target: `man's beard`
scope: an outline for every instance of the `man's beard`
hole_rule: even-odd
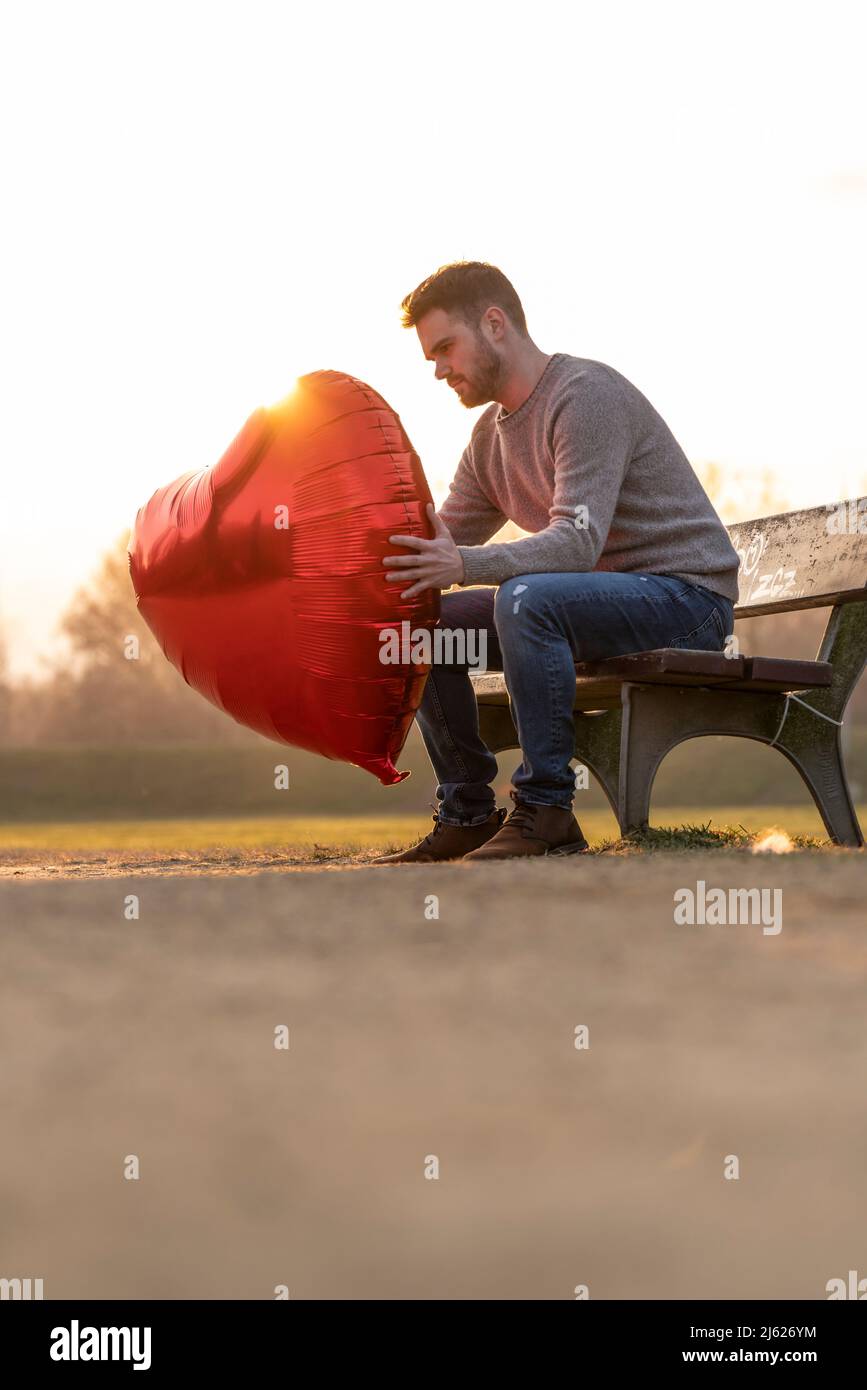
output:
[[[502,364],[499,356],[480,334],[476,334],[477,352],[473,367],[472,378],[464,376],[464,391],[457,393],[462,404],[469,409],[496,400],[502,378]]]

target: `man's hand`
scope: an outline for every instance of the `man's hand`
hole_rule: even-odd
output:
[[[462,581],[464,577],[463,560],[447,528],[429,502],[427,512],[435,531],[434,539],[399,534],[388,537],[390,543],[412,548],[417,554],[383,557],[383,566],[394,568],[397,572],[386,575],[387,582],[410,583],[410,587],[400,593],[401,598],[413,597],[428,588],[443,589]]]

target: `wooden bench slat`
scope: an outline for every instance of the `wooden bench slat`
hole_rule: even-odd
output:
[[[801,688],[817,688],[828,687],[832,684],[833,668],[830,663],[805,660],[798,660],[758,656],[746,658],[747,666],[746,676],[756,687],[760,683],[771,682],[769,688],[784,688],[793,690]]]
[[[736,691],[766,691],[782,693],[813,688],[827,688],[832,684],[833,668],[829,663],[762,657],[727,657],[723,654],[683,649],[660,649],[655,651],[611,658],[595,663],[576,664],[576,709],[592,710],[614,707],[619,703],[622,684],[627,681],[639,684],[659,684],[675,686],[699,686]],[[507,704],[509,695],[501,672],[470,673],[478,704]]]
[[[576,678],[620,675],[621,679],[639,680],[659,678],[664,676],[685,674],[706,677],[716,677],[726,681],[741,678],[746,674],[745,657],[738,655],[728,656],[723,652],[713,652],[680,648],[664,648],[620,655],[594,662],[576,664]]]

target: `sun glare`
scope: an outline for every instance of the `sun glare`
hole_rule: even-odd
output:
[[[288,403],[297,390],[298,386],[298,378],[294,377],[289,379],[288,385],[285,384],[280,395],[268,400],[265,404],[265,408],[269,410],[275,410]]]

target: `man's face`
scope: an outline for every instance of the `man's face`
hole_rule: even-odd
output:
[[[504,360],[480,328],[474,332],[465,322],[441,309],[432,309],[417,322],[416,329],[426,359],[436,363],[436,379],[445,379],[466,408],[472,408],[494,401],[504,378]]]

